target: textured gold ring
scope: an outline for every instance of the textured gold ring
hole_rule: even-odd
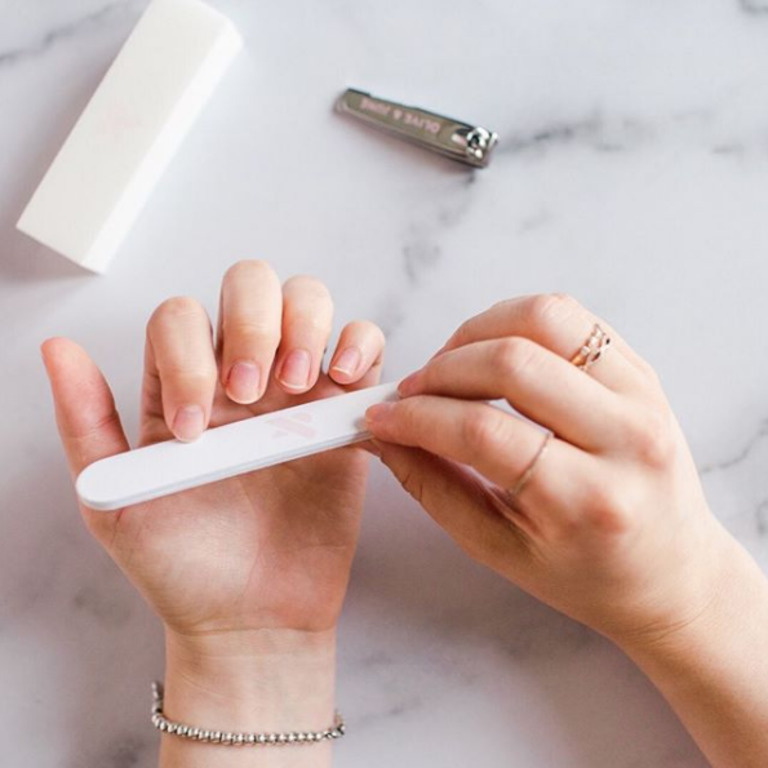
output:
[[[571,358],[571,362],[578,368],[586,372],[593,364],[597,362],[610,347],[611,343],[611,339],[606,332],[599,324],[595,324],[593,329],[586,341],[579,349],[577,353]]]

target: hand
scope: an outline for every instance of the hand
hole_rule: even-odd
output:
[[[585,373],[570,361],[595,326],[596,318],[570,298],[540,295],[501,303],[465,323],[425,367],[400,383],[401,402],[370,408],[367,419],[381,457],[407,489],[468,553],[550,605],[613,639],[648,675],[671,704],[715,768],[761,768],[768,763],[768,664],[763,650],[768,642],[768,583],[756,564],[710,513],[689,450],[653,371],[601,320],[613,343]],[[482,401],[501,398],[529,420],[524,420]],[[545,452],[543,427],[552,433]]]
[[[235,689],[251,715],[268,706],[273,691],[265,691],[264,668],[269,667],[270,685],[292,688],[292,698],[303,701],[315,678],[333,676],[333,633],[342,604],[357,539],[369,456],[358,447],[349,447],[243,475],[108,514],[80,506],[87,527],[160,616],[167,628],[169,667],[182,672],[166,684],[166,702],[179,715],[190,699],[179,694],[182,678],[231,703]],[[223,279],[215,346],[206,310],[192,298],[166,300],[152,315],[147,328],[139,446],[173,438],[193,440],[208,426],[217,426],[265,412],[375,384],[379,378],[384,342],[382,331],[369,322],[352,322],[344,328],[327,373],[321,372],[321,360],[331,332],[333,307],[326,287],[312,278],[294,277],[281,286],[273,270],[263,262],[245,261],[232,266]],[[68,339],[50,339],[41,348],[53,390],[58,425],[73,477],[94,461],[129,449],[108,384],[84,351]],[[296,719],[272,717],[270,711],[256,724],[238,710],[229,727],[297,727]],[[209,714],[227,722],[217,709]],[[208,714],[203,707],[189,717]]]
[[[414,496],[472,557],[486,564],[548,604],[620,642],[658,639],[702,615],[712,599],[723,561],[735,546],[709,511],[689,450],[652,369],[603,321],[613,344],[586,373],[569,362],[598,320],[572,299],[556,296],[536,296],[504,302],[463,324],[428,365],[402,382],[400,403],[376,406],[369,411],[369,427],[380,442],[381,457]],[[540,426],[555,433],[525,486],[516,496],[510,493],[532,464],[545,437]],[[481,401],[503,398],[531,422]]]

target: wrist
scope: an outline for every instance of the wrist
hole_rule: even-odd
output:
[[[649,677],[676,712],[711,764],[725,768],[743,768],[768,765],[768,745],[765,735],[768,730],[768,664],[759,651],[768,644],[768,582],[758,566],[736,542],[732,541],[714,573],[712,598],[705,609],[688,621],[650,641],[624,644],[623,649]]]
[[[256,630],[188,636],[166,630],[165,714],[168,718],[208,728],[225,728],[229,731],[272,731],[321,730],[333,723],[335,682],[335,631],[309,633],[290,630]]]
[[[755,562],[736,540],[720,528],[713,543],[700,558],[700,566],[689,577],[686,588],[680,588],[681,604],[676,611],[669,611],[668,620],[648,627],[644,630],[611,638],[623,651],[636,660],[651,663],[684,656],[690,659],[695,651],[708,656],[709,649],[720,644],[737,627],[745,627],[754,608],[763,602],[766,586],[766,579]]]

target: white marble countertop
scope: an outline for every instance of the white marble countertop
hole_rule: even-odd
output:
[[[389,333],[388,378],[400,377],[425,359],[462,319],[503,297],[537,291],[567,291],[607,318],[657,367],[691,442],[716,513],[768,569],[768,303],[768,2],[764,0],[668,0],[660,2],[486,0],[471,3],[308,0],[276,3],[218,0],[245,36],[246,47],[171,166],[105,277],[93,277],[14,231],[13,223],[145,4],[144,0],[0,0],[0,309],[3,416],[0,481],[0,736],[3,766],[150,768],[158,742],[148,723],[150,679],[162,672],[161,633],[155,619],[82,527],[57,439],[37,345],[48,335],[70,335],[89,349],[111,380],[128,429],[135,435],[144,323],[155,305],[171,294],[192,294],[214,310],[219,278],[231,261],[256,255],[271,259],[282,276],[311,271],[335,292],[339,320],[366,314]],[[701,768],[705,761],[659,695],[624,657],[604,641],[467,561],[377,468],[342,626],[339,697],[352,733],[337,749],[337,766],[482,766],[486,768]],[[501,143],[490,168],[476,173],[373,132],[331,112],[333,99],[348,84],[472,120],[500,132]]]

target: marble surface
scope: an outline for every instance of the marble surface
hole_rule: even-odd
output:
[[[339,320],[365,314],[381,323],[389,335],[388,378],[398,377],[421,363],[462,319],[503,297],[535,291],[567,291],[613,322],[658,369],[693,446],[714,510],[768,569],[768,355],[765,350],[768,225],[768,3],[764,0],[667,0],[660,2],[485,0],[463,4],[334,0],[275,3],[217,0],[245,35],[246,47],[180,152],[105,277],[93,277],[14,231],[13,223],[145,4],[145,0],[0,0],[0,307],[3,425],[0,435],[0,738],[3,766],[145,768],[154,765],[157,740],[148,725],[149,680],[163,670],[159,625],[81,526],[57,439],[37,345],[48,335],[70,335],[88,348],[111,380],[128,429],[135,435],[144,323],[155,305],[171,294],[192,294],[214,311],[218,281],[227,264],[242,257],[269,257],[283,276],[306,271],[325,279],[335,294]],[[652,686],[612,646],[467,561],[377,468],[341,632],[339,697],[352,733],[337,749],[337,766],[483,766],[487,768],[701,768],[707,764]],[[331,112],[333,99],[348,84],[476,121],[500,132],[501,144],[490,168],[476,173],[374,133]]]

